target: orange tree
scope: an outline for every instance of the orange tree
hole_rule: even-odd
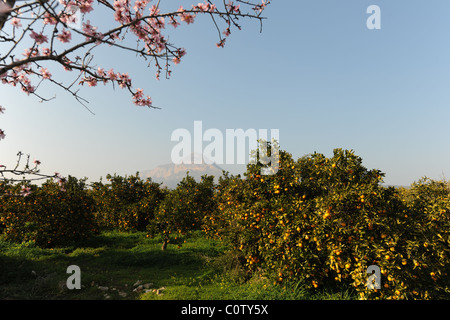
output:
[[[395,189],[381,186],[384,174],[377,170],[368,170],[362,164],[362,159],[350,151],[336,149],[330,159],[318,153],[305,156],[295,161],[289,153],[281,150],[279,161],[280,168],[275,175],[261,176],[261,164],[248,165],[245,178],[229,177],[223,180],[218,198],[218,209],[209,219],[208,232],[212,235],[224,238],[245,257],[245,264],[249,271],[260,269],[277,282],[294,281],[312,289],[327,286],[353,286],[362,298],[375,298],[398,299],[412,297],[416,291],[418,297],[430,297],[438,295],[436,287],[415,284],[419,279],[414,269],[405,273],[406,266],[413,266],[417,258],[413,243],[420,243],[423,231],[421,224],[432,217],[423,213],[417,223],[411,223],[412,217],[419,218],[419,212],[425,212],[416,206],[414,211]],[[382,275],[382,289],[369,291],[366,284],[368,276],[366,270],[371,265],[380,266]],[[440,264],[448,262],[448,229],[444,229],[435,224],[435,238],[443,237],[440,256]],[[429,278],[437,283],[446,273],[445,268],[430,257],[428,264],[436,268]],[[442,282],[438,287],[446,287]],[[428,292],[423,291],[427,286]]]
[[[412,279],[408,284],[408,297],[425,299],[430,298],[449,298],[450,292],[450,183],[443,181],[437,181],[424,178],[412,184],[410,188],[402,190],[402,197],[408,208],[408,223],[404,237],[400,239],[402,246],[402,272],[401,277],[391,277],[389,284],[397,285],[405,278]]]
[[[161,203],[155,215],[155,219],[151,221],[148,226],[148,236],[162,235],[163,241],[162,249],[165,250],[169,241],[181,245],[181,239],[188,233],[195,230],[200,230],[204,219],[205,215],[215,210],[215,204],[213,196],[215,187],[214,182],[214,176],[203,175],[200,182],[197,182],[189,173],[178,184],[176,188],[169,193]]]
[[[97,204],[96,218],[99,224],[103,228],[116,228],[126,231],[145,231],[150,220],[152,220],[155,212],[165,195],[165,191],[160,188],[160,184],[151,181],[151,179],[141,180],[138,173],[134,176],[124,177],[116,175],[107,175],[107,179],[110,183],[105,185],[101,181],[92,184],[92,192]]]
[[[39,186],[21,183],[14,185],[8,184],[8,195],[0,198],[0,228],[6,239],[17,242],[32,241],[39,245],[48,247],[68,244],[78,240],[85,239],[98,231],[93,215],[94,201],[89,194],[84,179],[79,180],[70,176],[62,186],[51,179]],[[3,182],[3,189],[7,184]],[[27,193],[22,192],[27,188]]]
[[[220,238],[229,242],[230,243],[235,243],[239,240],[237,238],[240,225],[237,220],[230,217],[232,205],[236,206],[243,201],[244,194],[242,192],[242,187],[243,181],[240,175],[233,176],[228,172],[224,172],[222,176],[220,176],[213,197],[216,206],[215,210],[212,210],[205,215],[202,226],[203,233],[212,238]]]

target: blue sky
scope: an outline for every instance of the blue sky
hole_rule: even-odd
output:
[[[171,79],[155,80],[155,68],[146,68],[146,63],[128,53],[106,50],[97,51],[95,62],[102,66],[131,74],[134,86],[142,88],[162,110],[151,110],[134,106],[127,91],[102,85],[96,88],[82,87],[80,93],[87,100],[93,115],[66,93],[52,86],[44,87],[42,93],[57,99],[43,103],[9,86],[0,85],[0,104],[7,109],[0,117],[0,126],[6,133],[6,139],[0,141],[0,163],[13,167],[19,150],[42,161],[41,171],[90,178],[93,182],[108,173],[133,174],[171,161],[170,154],[176,143],[170,140],[172,132],[180,127],[193,131],[194,120],[202,121],[204,130],[215,127],[225,133],[225,129],[279,129],[281,149],[291,152],[295,158],[317,151],[331,157],[333,148],[354,149],[368,169],[376,168],[386,173],[385,183],[406,186],[424,176],[439,179],[450,175],[450,132],[448,122],[450,114],[450,2],[446,0],[421,1],[407,0],[388,1],[384,0],[309,0],[273,0],[263,15],[269,18],[263,23],[263,32],[259,34],[259,22],[248,20],[242,21],[243,31],[233,31],[224,49],[216,48],[217,32],[208,17],[198,17],[193,25],[183,25],[174,32],[169,25],[171,42],[186,48],[187,54],[180,65],[174,67]],[[381,7],[381,30],[370,30],[366,28],[367,9],[371,4]],[[234,174],[243,169],[240,165],[222,166]]]

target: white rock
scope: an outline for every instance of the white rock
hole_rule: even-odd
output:
[[[142,286],[146,289],[152,288],[151,287],[153,286],[153,283],[147,283]]]
[[[135,287],[140,285],[142,282],[142,280],[138,280],[133,286]]]
[[[143,286],[141,285],[138,286],[138,287],[133,290],[133,292],[141,292],[143,290]]]

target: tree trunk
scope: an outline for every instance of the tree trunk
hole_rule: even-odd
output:
[[[162,251],[165,251],[167,247],[168,241],[169,240],[166,236],[166,239],[165,237],[161,248]]]

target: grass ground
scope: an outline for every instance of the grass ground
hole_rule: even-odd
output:
[[[199,234],[194,235],[180,248],[170,244],[165,252],[161,251],[161,242],[157,239],[146,238],[144,233],[105,232],[76,246],[50,249],[39,248],[32,243],[14,244],[0,239],[0,299],[37,299],[130,300],[142,299],[147,300],[250,300],[333,299],[355,299],[354,295],[345,290],[337,293],[323,292],[312,294],[304,290],[299,285],[286,287],[276,286],[260,275],[245,276],[234,259],[227,252],[227,248],[218,241],[206,239]],[[65,284],[69,276],[66,272],[68,265],[80,266],[82,289],[68,290]]]

